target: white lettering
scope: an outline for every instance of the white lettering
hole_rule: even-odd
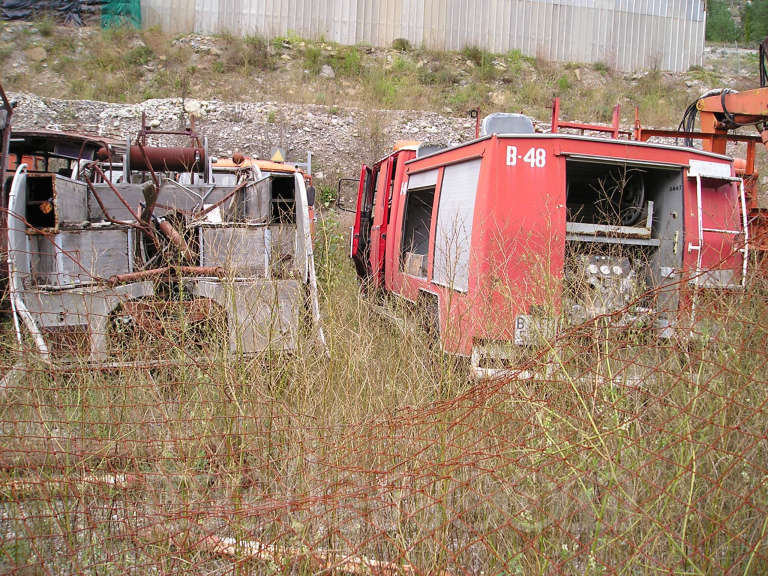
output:
[[[542,168],[546,166],[546,150],[542,148],[530,148],[524,155],[518,155],[518,148],[515,146],[507,146],[506,155],[506,166],[517,166],[517,159],[521,159],[532,168]]]
[[[517,146],[507,146],[506,163],[509,166],[515,166],[517,162]]]

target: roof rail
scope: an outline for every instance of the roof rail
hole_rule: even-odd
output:
[[[586,131],[605,133],[611,134],[611,137],[617,139],[622,135],[629,137],[632,132],[620,129],[619,125],[620,119],[620,107],[618,103],[613,109],[612,124],[609,126],[594,124],[581,123],[564,121],[559,118],[560,106],[560,100],[557,96],[553,102],[552,114],[551,133],[558,133],[561,128],[567,128],[580,130],[582,134]]]

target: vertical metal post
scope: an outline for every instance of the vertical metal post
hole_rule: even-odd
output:
[[[559,97],[556,97],[553,102],[552,114],[551,127],[551,133],[556,134],[559,128],[559,108],[560,102]]]
[[[702,263],[703,233],[702,199],[701,180],[701,175],[696,173],[697,218],[698,240],[698,246],[693,246],[690,242],[688,245],[688,251],[697,250],[697,259],[696,268],[694,276],[694,287],[691,302],[691,314],[690,335],[693,336],[693,329],[695,324],[697,300],[700,283],[700,279]]]
[[[2,86],[0,84],[0,96],[5,112],[4,124],[0,132],[0,242],[0,255],[5,255],[8,249],[8,216],[7,212],[8,206],[8,201],[5,189],[6,171],[8,164],[9,148],[12,126],[13,106],[8,99]],[[9,273],[7,267],[7,258],[0,256],[0,277],[6,277]]]
[[[697,260],[695,281],[695,285],[698,287],[700,283],[700,276],[702,268],[703,229],[702,199],[701,176],[697,174],[696,178],[697,188],[697,227],[698,235]]]
[[[743,179],[739,179],[740,199],[742,217],[742,224],[744,239],[744,245],[741,250],[743,255],[742,274],[742,279],[741,286],[746,287],[749,252],[749,229],[746,202]]]

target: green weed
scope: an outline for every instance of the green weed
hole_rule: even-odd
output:
[[[343,77],[348,78],[355,79],[360,77],[363,71],[362,58],[358,47],[350,47],[340,48],[334,58],[332,65],[335,71]]]
[[[303,56],[303,64],[305,69],[308,70],[311,75],[315,76],[319,75],[323,65],[325,64],[323,53],[320,47],[313,45],[309,45],[304,49]]]

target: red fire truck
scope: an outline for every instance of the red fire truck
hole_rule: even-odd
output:
[[[642,142],[618,127],[618,113],[611,127],[560,122],[555,111],[551,133],[537,133],[530,118],[510,113],[487,116],[478,138],[465,144],[438,150],[411,145],[400,146],[371,167],[362,166],[350,253],[362,282],[374,290],[384,290],[435,311],[443,350],[472,357],[474,367],[481,371],[514,348],[555,332],[561,324],[578,324],[606,314],[615,322],[654,321],[661,337],[672,335],[684,317],[690,320],[697,290],[743,288],[747,273],[749,233],[743,183],[729,157],[687,147]],[[563,128],[578,129],[582,134],[564,134]]]

